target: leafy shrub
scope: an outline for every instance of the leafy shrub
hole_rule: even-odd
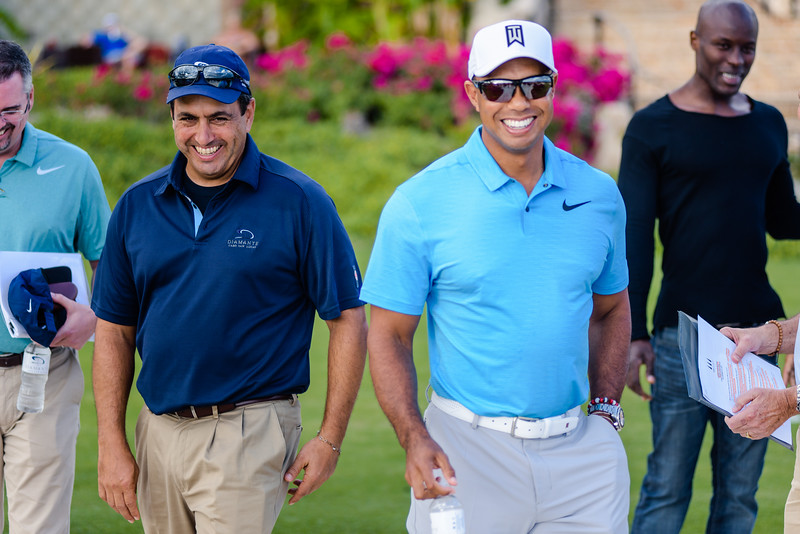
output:
[[[251,67],[251,84],[260,116],[269,120],[298,117],[309,122],[330,121],[347,125],[347,130],[362,131],[368,127],[385,126],[411,127],[441,133],[475,123],[477,119],[463,89],[467,68],[468,46],[448,46],[443,41],[417,38],[409,42],[381,43],[371,48],[357,47],[341,32],[328,37],[323,46],[315,46],[304,40],[259,56]],[[590,55],[581,54],[569,41],[555,40],[554,49],[559,75],[555,100],[556,113],[548,134],[557,145],[590,160],[594,146],[596,108],[599,103],[626,98],[629,75],[618,67],[619,59],[600,50]],[[36,83],[48,86],[36,103],[70,109],[98,109],[125,116],[161,121],[166,112],[165,99],[168,88],[166,76],[169,66],[161,65],[130,73],[113,70],[107,68],[54,70],[36,74]]]
[[[470,132],[454,130],[448,137],[411,128],[374,128],[368,136],[344,135],[337,124],[330,122],[309,123],[300,118],[267,120],[257,112],[251,134],[261,150],[301,170],[323,185],[335,202],[341,217],[352,236],[372,239],[383,206],[395,187],[442,155],[463,143]],[[171,162],[177,152],[166,108],[162,109],[162,118],[158,123],[130,118],[110,117],[88,118],[68,110],[40,110],[37,102],[32,121],[36,126],[68,140],[87,151],[99,169],[110,205],[114,206],[120,196],[131,184]]]

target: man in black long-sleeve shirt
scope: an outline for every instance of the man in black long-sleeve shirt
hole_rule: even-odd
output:
[[[713,490],[707,532],[731,534],[752,532],[757,512],[755,497],[767,444],[766,440],[751,441],[730,432],[720,415],[688,397],[677,341],[677,310],[702,317],[715,325],[750,326],[785,314],[764,270],[767,260],[766,231],[775,238],[800,238],[800,205],[796,202],[787,157],[787,128],[778,110],[750,98],[739,90],[754,60],[758,25],[754,11],[745,2],[712,0],[702,5],[690,42],[696,56],[696,72],[686,84],[635,114],[624,137],[619,183],[628,211],[627,239],[632,317],[632,337],[628,386],[647,401],[651,398],[640,385],[640,366],[645,366],[648,381],[652,383],[651,411],[654,449],[649,458],[631,533],[679,533],[691,498],[692,479],[707,422],[713,426],[715,444],[712,450]],[[655,313],[653,340],[648,337],[646,303],[653,272],[655,219],[664,250],[662,263],[663,279]]]

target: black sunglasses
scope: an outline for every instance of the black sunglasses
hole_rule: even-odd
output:
[[[472,82],[479,91],[483,93],[487,100],[494,102],[506,103],[512,99],[517,87],[521,89],[524,96],[528,99],[538,99],[547,95],[553,87],[553,76],[549,74],[543,74],[517,80],[501,79],[492,79]]]
[[[191,85],[199,79],[201,74],[207,83],[215,87],[224,89],[231,88],[234,80],[239,80],[245,87],[250,95],[249,82],[236,72],[227,67],[219,65],[198,65],[186,64],[175,67],[168,75],[170,82],[177,87],[182,87]]]

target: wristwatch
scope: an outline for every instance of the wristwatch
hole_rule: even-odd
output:
[[[620,431],[624,426],[624,413],[622,408],[616,400],[606,397],[596,397],[590,400],[587,411],[589,415],[598,412],[608,415],[609,420],[617,431]]]
[[[797,385],[796,394],[796,410],[799,414],[800,412],[800,384]]]

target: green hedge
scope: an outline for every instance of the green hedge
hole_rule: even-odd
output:
[[[360,135],[345,133],[339,123],[327,122],[308,123],[300,119],[274,120],[260,119],[257,108],[255,123],[251,133],[262,151],[280,159],[301,170],[322,184],[332,197],[349,232],[355,237],[372,238],[383,205],[397,185],[407,179],[437,158],[464,143],[471,131],[472,125],[445,136],[409,128],[373,128]],[[117,117],[87,118],[85,114],[58,110],[39,110],[37,97],[37,109],[31,120],[36,126],[64,138],[86,150],[93,158],[101,174],[111,206],[132,183],[171,162],[176,152],[167,104],[163,106],[163,119],[156,122]]]

